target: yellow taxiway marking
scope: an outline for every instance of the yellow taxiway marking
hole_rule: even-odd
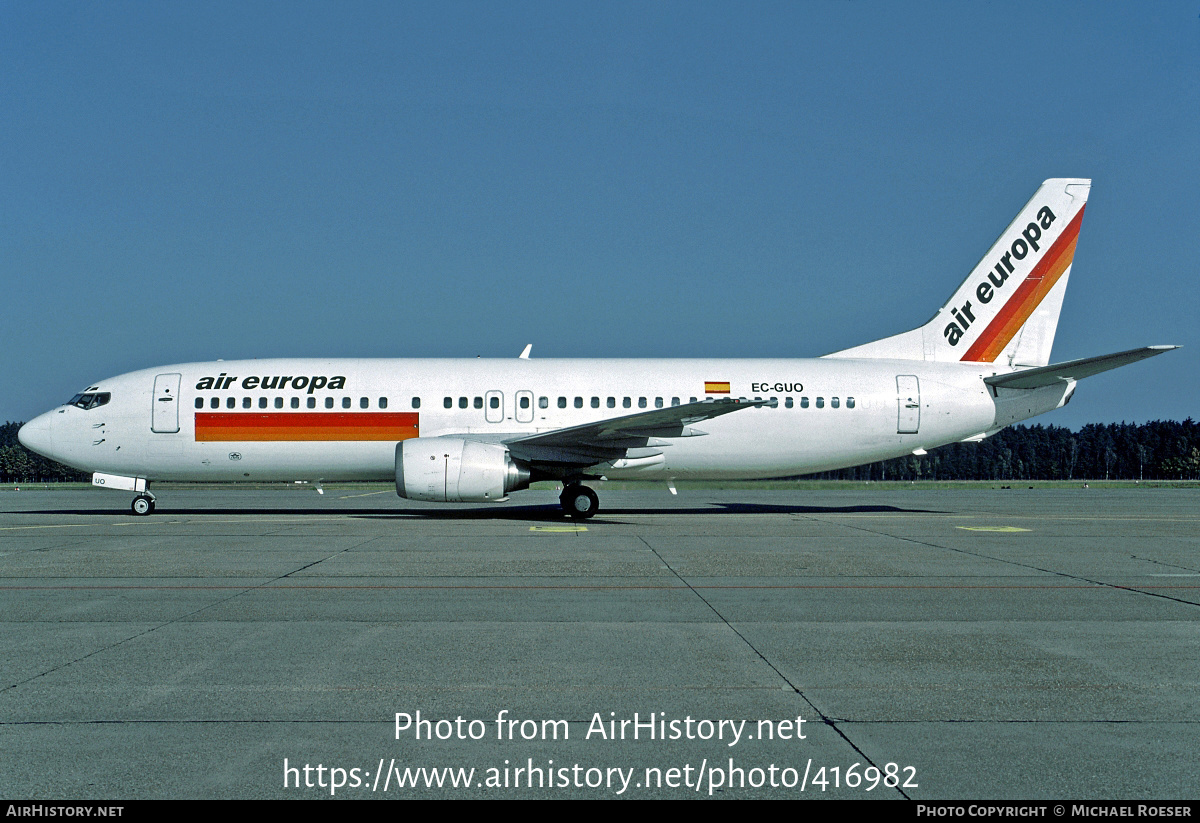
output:
[[[587,528],[583,526],[532,526],[529,531],[536,532],[565,533],[586,532]]]
[[[1031,531],[1030,529],[1008,526],[982,527],[956,526],[956,528],[965,530],[985,532],[1016,533],[1014,532],[1027,532]]]

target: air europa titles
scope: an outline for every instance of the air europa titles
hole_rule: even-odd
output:
[[[988,274],[986,280],[980,282],[974,293],[980,304],[989,304],[995,295],[994,289],[1001,289],[1015,269],[1013,260],[1021,261],[1032,251],[1040,251],[1039,241],[1044,230],[1049,228],[1056,218],[1054,214],[1048,206],[1043,206],[1037,214],[1037,220],[1029,223]],[[951,346],[955,346],[963,338],[965,330],[970,327],[976,319],[972,309],[972,302],[968,301],[961,307],[956,307],[951,309],[954,320],[945,327],[944,334]]]
[[[261,389],[270,390],[282,390],[288,388],[295,390],[306,390],[309,395],[320,389],[336,390],[345,388],[346,377],[342,376],[318,376],[248,376],[241,380],[241,388],[245,390]],[[238,376],[228,376],[225,372],[215,377],[202,377],[194,387],[198,390],[226,390],[237,380]]]

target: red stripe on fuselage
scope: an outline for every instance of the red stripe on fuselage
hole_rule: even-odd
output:
[[[195,441],[200,442],[288,441],[398,441],[419,436],[419,414],[415,412],[400,413],[380,412],[278,412],[274,413],[252,412],[197,412],[195,416]]]

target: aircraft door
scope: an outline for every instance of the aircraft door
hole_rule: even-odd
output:
[[[515,398],[515,413],[517,422],[524,423],[529,423],[533,421],[534,415],[534,400],[532,391],[517,391]]]
[[[487,391],[485,398],[485,417],[488,423],[499,423],[503,421],[504,417],[504,404],[502,391]]]
[[[182,376],[178,373],[157,375],[155,379],[152,406],[152,431],[158,433],[179,433],[179,389]]]
[[[900,375],[896,377],[897,387],[898,415],[898,433],[915,433],[919,432],[920,412],[920,394],[918,377],[914,375]]]

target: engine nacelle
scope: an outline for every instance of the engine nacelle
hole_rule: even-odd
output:
[[[508,492],[528,487],[530,482],[529,468],[514,461],[505,446],[454,438],[413,438],[397,443],[395,468],[397,495],[409,499],[442,502],[488,502],[504,499]]]

